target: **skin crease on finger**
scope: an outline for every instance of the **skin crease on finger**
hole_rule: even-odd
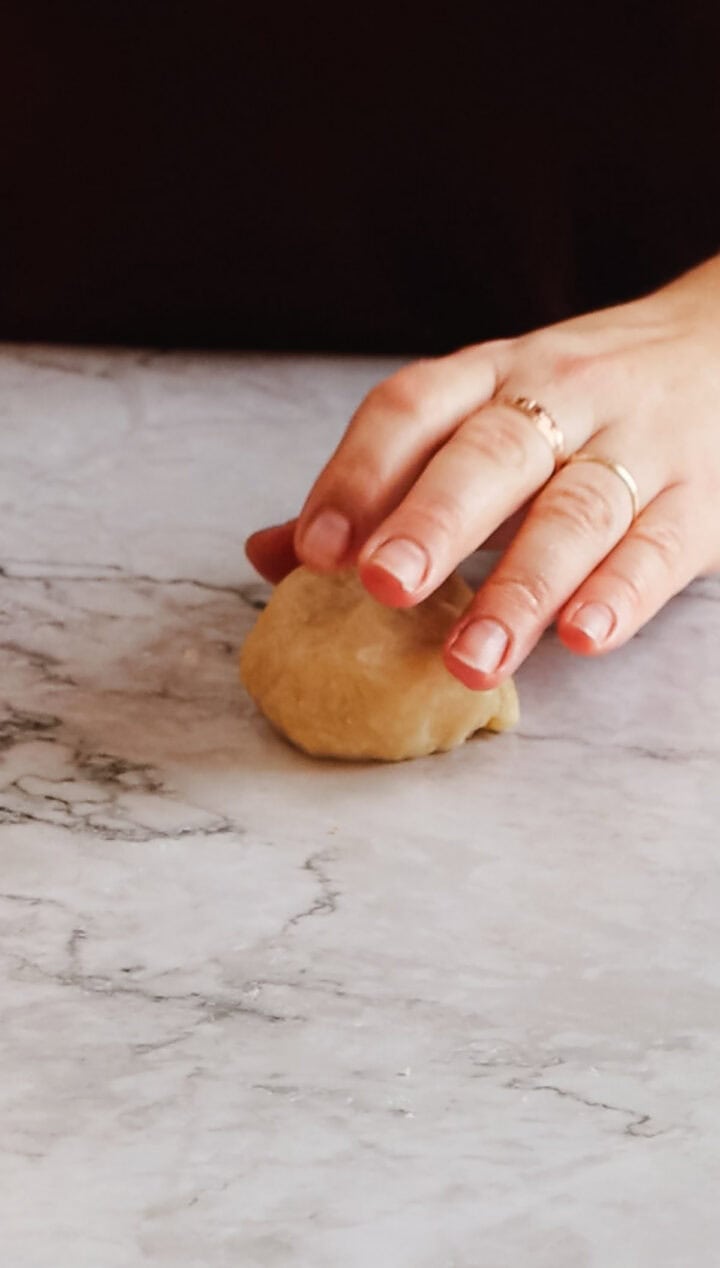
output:
[[[506,344],[500,343],[470,347],[442,357],[412,363],[374,387],[356,411],[337,450],[316,481],[296,523],[294,546],[299,560],[320,572],[353,563],[369,534],[409,492],[435,454],[468,415],[494,395],[507,358]]]
[[[294,542],[297,520],[293,519],[283,524],[259,530],[249,537],[245,545],[246,554],[253,567],[269,582],[276,584],[300,563],[294,547]],[[525,508],[509,518],[483,545],[483,549],[491,551],[502,550],[512,541],[527,512]]]
[[[596,417],[600,424],[574,446],[599,451],[611,440],[612,450],[604,458],[633,465],[632,476],[646,489],[641,516],[629,529],[627,510],[616,541],[587,550],[587,574],[577,578],[571,593],[548,594],[534,614],[539,563],[529,546],[519,573],[530,578],[528,609],[503,603],[503,560],[448,640],[445,653],[447,668],[470,687],[491,688],[517,668],[547,626],[556,618],[562,643],[581,655],[595,655],[618,647],[695,576],[720,562],[720,523],[715,509],[720,485],[720,424],[716,404],[720,396],[720,256],[654,295],[628,305],[579,318],[502,345],[506,360],[500,385],[544,402],[563,401],[559,424],[567,434],[576,418]],[[255,533],[246,546],[250,559],[262,574],[275,581],[301,561],[313,566],[295,522]],[[419,586],[403,587],[392,573],[372,568],[361,553],[361,578],[380,602],[409,606],[427,596],[418,570]],[[384,540],[385,524],[366,523],[358,536],[351,521],[352,548],[327,565],[331,569],[355,560],[370,538]],[[313,490],[343,488],[343,441]],[[573,555],[572,523],[557,522],[556,566],[570,575],[563,560]],[[433,525],[417,514],[410,540],[430,557],[433,547]],[[450,650],[468,624],[473,624],[473,665],[458,659]],[[448,436],[448,418],[452,413],[452,383],[445,384],[443,434]],[[508,554],[514,575],[519,571],[517,544],[527,533],[513,536]],[[431,579],[431,591],[458,560],[448,556]],[[419,408],[413,395],[411,366],[405,368],[404,399]],[[452,482],[443,494],[452,519],[458,505]],[[410,574],[412,552],[395,552],[395,561]],[[417,479],[403,497],[412,517]],[[353,499],[350,493],[337,509],[351,520]],[[460,537],[467,537],[468,503],[463,503]],[[489,530],[499,530],[513,507],[508,505]],[[481,345],[471,348],[475,365],[482,364]],[[354,429],[363,428],[362,406],[355,418]],[[448,439],[461,423],[459,406]],[[622,497],[621,481],[614,477],[617,497]],[[464,402],[472,395],[464,379]],[[382,434],[376,431],[372,443],[382,444]],[[396,523],[399,509],[390,507]]]

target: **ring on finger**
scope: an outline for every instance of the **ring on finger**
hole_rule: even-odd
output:
[[[627,489],[631,500],[632,512],[631,525],[636,520],[640,512],[640,497],[637,483],[629,470],[624,465],[599,455],[583,451],[578,451],[567,459],[566,465],[581,462],[591,462],[599,464],[605,467],[621,479]]]
[[[536,400],[522,395],[513,397],[503,395],[496,397],[497,401],[524,414],[533,424],[550,446],[553,454],[556,472],[564,463],[566,450],[563,432],[550,412]]]

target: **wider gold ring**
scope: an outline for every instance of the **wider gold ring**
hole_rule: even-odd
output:
[[[523,396],[511,397],[502,395],[495,398],[499,402],[522,412],[533,424],[550,446],[554,457],[555,471],[565,462],[565,443],[563,434],[559,426],[547,409],[534,399]]]

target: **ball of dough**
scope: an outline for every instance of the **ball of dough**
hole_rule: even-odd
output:
[[[418,606],[403,610],[384,607],[367,593],[354,570],[319,576],[300,566],[281,582],[247,638],[241,653],[241,681],[269,721],[292,742],[312,755],[348,759],[401,760],[455,747],[480,728],[501,731],[514,725],[518,718],[517,696],[511,680],[488,692],[471,691],[452,676],[442,662],[442,645],[450,629],[473,595],[458,573],[451,576],[434,594]]]

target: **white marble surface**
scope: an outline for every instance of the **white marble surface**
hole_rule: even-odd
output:
[[[720,582],[697,583],[626,650],[601,663],[581,663],[547,639],[519,677],[524,719],[517,735],[475,741],[456,753],[395,767],[345,767],[308,761],[268,733],[236,684],[236,651],[260,594],[240,547],[251,526],[290,512],[363,392],[393,363],[331,358],[171,355],[6,348],[0,352],[0,891],[0,1253],[7,1268],[597,1268],[714,1268],[720,1258]]]

